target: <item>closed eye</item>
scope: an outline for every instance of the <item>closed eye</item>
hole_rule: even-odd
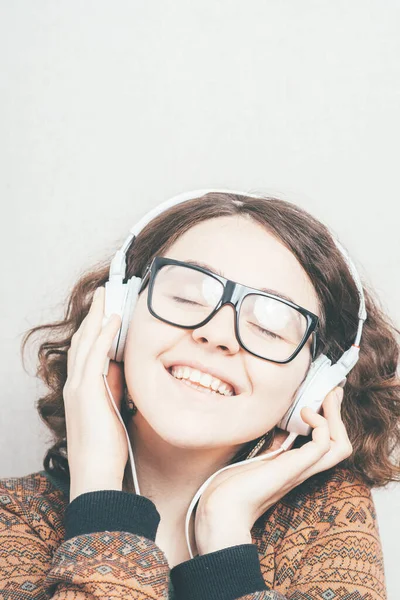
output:
[[[282,337],[268,330],[264,329],[253,323],[251,324],[256,327],[262,334],[273,339],[283,339]]]
[[[196,302],[179,297],[173,296],[172,298],[179,303],[195,305],[199,306],[203,306],[202,305]]]

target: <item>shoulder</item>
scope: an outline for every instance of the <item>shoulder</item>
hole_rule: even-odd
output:
[[[352,471],[339,465],[329,470],[322,472],[308,479],[291,491],[265,513],[256,523],[274,546],[290,535],[295,535],[299,534],[304,541],[308,542],[327,530],[339,532],[351,531],[355,533],[368,532],[378,539],[378,528],[376,512],[370,488]]]
[[[339,465],[327,471],[320,473],[306,481],[297,489],[293,490],[287,497],[287,501],[294,506],[304,503],[311,511],[316,525],[320,524],[320,527],[328,528],[334,524],[351,525],[353,529],[361,526],[374,529],[377,525],[375,508],[370,488],[359,476],[349,469]]]
[[[0,489],[3,495],[18,499],[23,502],[28,502],[38,498],[46,497],[51,498],[61,498],[66,495],[63,492],[64,486],[62,481],[49,474],[42,470],[19,477],[12,477],[0,478]]]
[[[310,598],[316,598],[326,588],[327,597],[337,593],[339,598],[345,589],[351,598],[353,592],[364,590],[366,599],[386,598],[383,557],[375,509],[370,488],[353,472],[339,465],[331,469],[313,476],[294,489],[263,515],[257,524],[261,542],[259,549],[267,583],[286,595],[299,589]]]
[[[301,495],[308,498],[319,505],[334,501],[342,501],[354,497],[364,496],[371,498],[371,493],[370,489],[360,476],[356,474],[348,468],[340,465],[338,465],[330,469],[317,474],[305,481],[291,492],[287,497],[290,498]]]
[[[338,465],[307,480],[286,497],[286,502],[294,508],[304,506],[308,511],[316,527],[326,529],[335,525],[350,526],[354,529],[358,527],[374,528],[377,526],[376,519],[376,513],[370,488],[366,484],[361,478],[348,468]]]
[[[63,523],[65,509],[69,501],[62,489],[55,484],[55,480],[48,477],[45,471],[39,471],[19,477],[0,478],[0,523],[7,528],[19,523],[24,523],[41,536],[45,530],[52,529],[57,538],[63,536]]]

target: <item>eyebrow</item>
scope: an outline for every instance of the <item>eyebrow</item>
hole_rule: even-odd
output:
[[[188,259],[183,262],[204,268],[218,275],[227,279],[225,275],[220,271],[216,269],[205,263],[196,260]],[[294,300],[281,292],[274,290],[270,288],[253,288],[266,293],[271,294],[286,300],[294,304],[299,305]],[[251,285],[247,287],[252,287]]]

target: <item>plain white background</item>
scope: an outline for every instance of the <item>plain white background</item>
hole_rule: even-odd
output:
[[[154,205],[182,191],[204,187],[228,187],[253,191],[274,192],[305,207],[331,227],[352,254],[365,280],[374,287],[389,315],[399,324],[399,224],[400,76],[400,4],[395,0],[290,0],[131,1],[0,0],[0,162],[2,291],[1,296],[1,372],[0,477],[24,475],[42,468],[42,458],[50,439],[33,406],[43,388],[22,369],[19,348],[22,333],[31,326],[61,317],[68,292],[78,276],[98,260],[111,256],[133,223]],[[384,551],[389,598],[397,600],[400,590],[396,570],[400,496],[399,485],[374,493]]]

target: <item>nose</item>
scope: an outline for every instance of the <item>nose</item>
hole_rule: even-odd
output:
[[[235,315],[235,310],[233,306],[229,305],[225,305],[217,311],[217,313],[204,325],[193,330],[192,335],[194,340],[199,343],[207,344],[211,347],[221,349],[228,354],[232,354],[236,353],[241,349],[235,334],[235,325],[234,321]]]

